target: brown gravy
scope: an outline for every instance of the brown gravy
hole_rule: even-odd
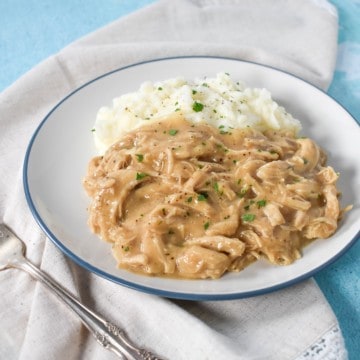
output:
[[[301,256],[301,248],[312,239],[329,237],[336,230],[340,212],[336,185],[337,175],[332,168],[325,165],[326,158],[324,153],[315,142],[307,138],[295,138],[291,133],[271,131],[263,133],[248,129],[242,130],[218,128],[202,123],[194,125],[178,116],[146,125],[130,132],[108,149],[105,155],[91,160],[84,183],[85,188],[92,201],[89,211],[89,224],[93,232],[112,244],[114,255],[120,267],[143,274],[187,278],[218,278],[228,271],[238,271],[263,256],[272,263],[282,265],[290,264]]]

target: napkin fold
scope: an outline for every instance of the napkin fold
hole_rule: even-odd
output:
[[[273,66],[296,75],[323,89],[328,87],[332,79],[337,49],[337,12],[326,0],[278,0],[274,2],[262,0],[165,0],[157,2],[115,22],[77,41],[37,66],[0,95],[0,170],[0,218],[11,227],[26,242],[28,258],[59,281],[82,301],[109,320],[126,330],[132,340],[139,345],[151,349],[166,359],[177,360],[248,359],[346,359],[346,351],[336,318],[316,283],[311,279],[273,293],[246,299],[218,302],[203,302],[172,300],[138,292],[110,282],[86,271],[70,261],[42,233],[32,217],[26,203],[22,186],[22,164],[27,145],[36,128],[52,107],[71,91],[88,81],[106,72],[137,62],[158,58],[187,55],[207,55],[237,58]],[[19,270],[8,270],[0,273],[0,301],[1,317],[0,338],[0,358],[28,360],[91,359],[116,359],[114,355],[101,347],[74,316],[43,287]]]

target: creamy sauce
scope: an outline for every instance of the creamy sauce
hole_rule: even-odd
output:
[[[204,123],[193,124],[180,117],[174,117],[143,126],[126,134],[102,156],[93,158],[90,163],[84,186],[92,200],[89,210],[89,223],[93,232],[112,244],[114,255],[120,267],[143,274],[187,278],[218,278],[228,271],[238,271],[263,256],[273,264],[285,265],[290,264],[301,256],[301,248],[313,239],[329,237],[336,230],[340,212],[336,185],[337,175],[331,167],[326,166],[326,156],[315,142],[307,138],[295,138],[292,132],[268,131],[264,133],[250,129],[228,129],[216,128]]]

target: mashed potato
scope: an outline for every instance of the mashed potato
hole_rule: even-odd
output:
[[[103,107],[99,109],[93,130],[95,143],[100,154],[102,154],[126,132],[137,128],[141,126],[176,113],[183,116],[187,120],[194,123],[205,122],[215,127],[227,129],[251,127],[261,131],[269,129],[276,130],[291,130],[296,134],[301,128],[300,122],[295,119],[273,100],[269,91],[265,89],[249,88],[243,83],[233,81],[227,73],[219,73],[215,78],[198,78],[191,82],[179,77],[159,82],[144,82],[136,92],[126,94],[114,99],[111,107]]]

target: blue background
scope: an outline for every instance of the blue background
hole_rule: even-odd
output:
[[[0,0],[0,91],[4,90],[35,65],[60,50],[73,41],[129,13],[154,2],[154,0],[14,0]],[[314,277],[321,288],[338,318],[346,343],[350,360],[360,360],[360,243],[359,240],[346,254],[333,264]],[[337,64],[334,78],[328,93],[337,100],[359,121],[360,113],[360,0],[333,0],[330,2],[337,7],[339,16],[339,43]]]

